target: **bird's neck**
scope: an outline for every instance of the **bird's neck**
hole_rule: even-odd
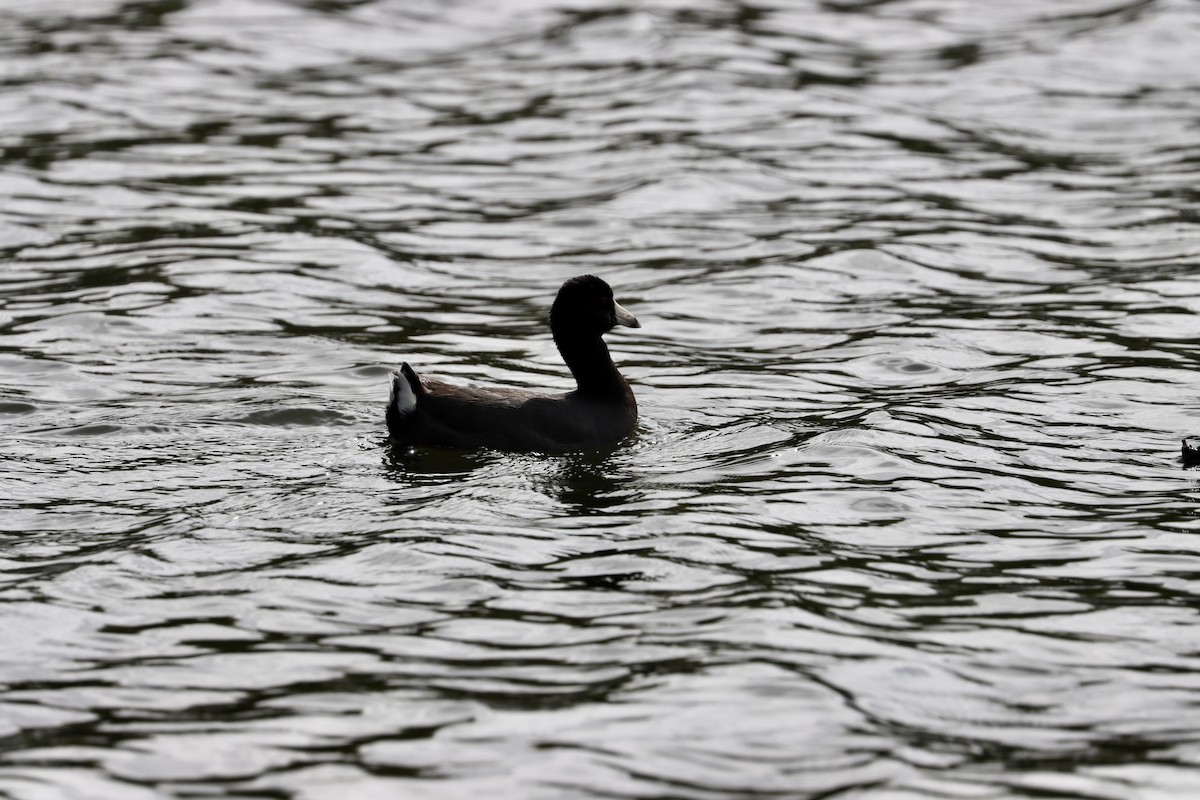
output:
[[[574,377],[580,394],[596,396],[624,395],[628,390],[628,385],[613,362],[605,343],[599,335],[580,338],[560,335],[556,332],[554,338],[560,354]]]

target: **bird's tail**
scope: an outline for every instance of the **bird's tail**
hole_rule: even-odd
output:
[[[394,438],[401,439],[404,428],[405,419],[416,410],[419,397],[425,392],[417,373],[405,362],[399,371],[393,371],[390,395],[386,411],[386,418],[390,435]]]

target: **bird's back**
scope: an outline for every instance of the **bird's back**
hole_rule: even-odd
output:
[[[599,446],[615,442],[632,431],[637,419],[636,403],[628,386],[622,403],[592,399],[577,392],[555,395],[535,393],[523,390],[465,387],[434,380],[421,379],[405,364],[400,373],[395,373],[387,413],[389,433],[394,440],[405,445],[463,448],[485,447],[513,451],[557,453]]]

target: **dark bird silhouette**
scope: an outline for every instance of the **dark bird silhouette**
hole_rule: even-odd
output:
[[[1186,438],[1182,440],[1181,455],[1181,460],[1184,467],[1200,466],[1200,449],[1191,446]]]
[[[602,335],[617,326],[640,327],[638,320],[615,301],[610,286],[598,277],[586,275],[568,279],[559,290],[550,312],[550,328],[558,350],[575,379],[578,388],[565,394],[545,394],[516,389],[463,387],[419,376],[406,362],[393,374],[386,418],[390,438],[402,445],[462,448],[484,447],[508,451],[558,453],[597,448],[613,444],[632,432],[637,420],[637,406],[632,391],[612,360]]]

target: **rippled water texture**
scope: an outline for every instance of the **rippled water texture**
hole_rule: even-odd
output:
[[[300,800],[628,798],[1055,798],[1189,800],[1200,796],[1200,475],[1177,464],[1180,437],[1200,433],[1197,360],[1200,338],[1200,5],[1190,0],[830,0],[823,2],[316,0],[10,0],[0,15],[0,796],[17,800],[143,800],[162,797],[296,798]],[[567,276],[600,274],[645,327],[608,337],[642,407],[638,434],[612,452],[564,457],[389,451],[381,418],[389,369],[407,359],[429,376],[559,390],[569,385],[544,323],[555,289]]]

